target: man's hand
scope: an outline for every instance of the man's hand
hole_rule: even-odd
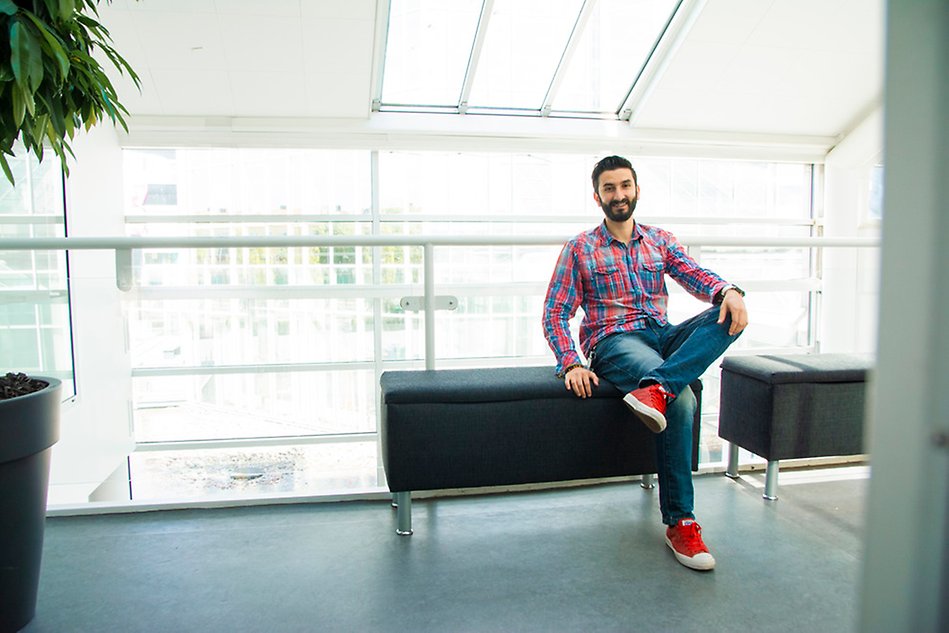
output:
[[[592,396],[592,386],[598,387],[599,383],[597,375],[592,371],[581,366],[569,370],[564,378],[566,390],[572,390],[578,397],[585,398]]]
[[[724,323],[727,314],[731,316],[731,321],[729,331],[729,335],[733,336],[744,330],[748,323],[748,314],[744,302],[742,294],[734,289],[729,289],[725,294],[721,303],[719,316],[717,321],[719,324]]]

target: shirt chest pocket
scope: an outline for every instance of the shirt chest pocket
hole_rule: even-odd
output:
[[[602,266],[594,269],[591,276],[591,284],[594,295],[602,300],[609,301],[618,300],[628,294],[626,287],[627,283],[625,274],[621,268],[617,266]]]
[[[647,256],[642,261],[637,274],[642,285],[645,294],[651,294],[663,292],[664,286],[664,282],[663,278],[664,272],[664,264],[662,258],[651,258]]]

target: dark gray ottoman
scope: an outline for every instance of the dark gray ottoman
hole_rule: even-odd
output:
[[[738,446],[768,460],[764,498],[771,500],[777,499],[778,460],[856,454],[863,454],[863,428],[866,378],[873,362],[870,356],[847,354],[815,354],[811,355],[769,355],[728,357],[722,363],[719,435],[730,443],[727,476],[738,477]]]
[[[406,371],[386,371],[381,376],[382,423],[381,430],[383,461],[388,483],[399,509],[399,534],[411,534],[411,491],[564,481],[655,473],[655,435],[634,418],[622,401],[623,394],[603,379],[591,398],[582,399],[567,391],[552,367]],[[691,386],[699,404],[693,426],[693,469],[697,468],[702,383],[697,381]],[[644,477],[644,487],[651,487],[651,477]]]

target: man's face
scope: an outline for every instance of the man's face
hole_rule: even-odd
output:
[[[593,197],[601,207],[606,217],[612,221],[624,222],[632,217],[638,199],[639,189],[635,182],[631,170],[624,168],[606,171],[599,175],[598,190]]]

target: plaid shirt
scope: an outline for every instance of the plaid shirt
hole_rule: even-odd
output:
[[[557,359],[557,373],[562,376],[565,369],[581,363],[569,329],[569,321],[580,307],[584,313],[579,334],[581,348],[587,357],[598,341],[612,334],[646,328],[649,319],[663,326],[668,322],[666,312],[668,296],[663,274],[667,274],[697,299],[711,302],[716,293],[728,284],[721,277],[701,267],[688,255],[672,234],[659,228],[636,223],[630,245],[623,244],[608,233],[605,223],[579,235],[564,246],[553,273],[546,296],[543,323],[546,338]]]

